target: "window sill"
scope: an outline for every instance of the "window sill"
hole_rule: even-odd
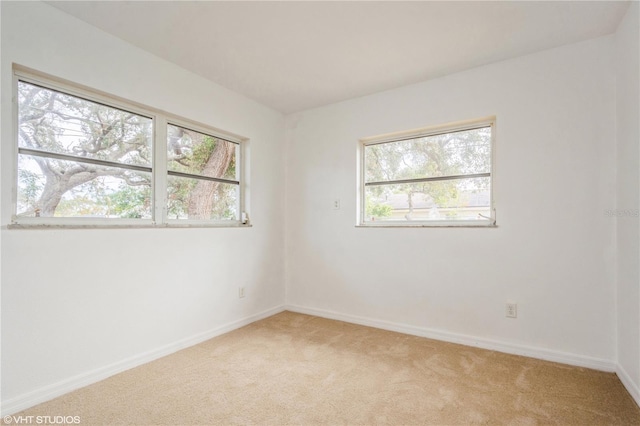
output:
[[[357,224],[355,228],[497,228],[498,224],[490,223],[475,224],[470,222],[458,223],[447,222],[445,223],[428,223],[422,222],[420,223],[379,223],[373,224],[369,223],[363,224]]]
[[[68,229],[171,229],[194,228],[251,228],[253,224],[247,224],[237,223],[229,224],[213,223],[209,224],[201,223],[189,223],[181,224],[177,223],[161,224],[36,224],[14,223],[6,226],[7,230],[45,230]]]

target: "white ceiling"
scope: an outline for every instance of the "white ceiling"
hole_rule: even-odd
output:
[[[497,2],[196,2],[49,1],[51,5],[171,62],[284,113],[294,112],[430,79],[477,66],[612,33],[628,8],[629,2],[608,1]]]

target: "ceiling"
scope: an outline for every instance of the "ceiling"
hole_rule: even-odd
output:
[[[482,65],[600,36],[614,32],[630,2],[607,1],[495,2],[474,1],[470,2],[197,2],[48,1],[55,7],[143,49],[221,85],[284,113],[290,113],[430,79]]]

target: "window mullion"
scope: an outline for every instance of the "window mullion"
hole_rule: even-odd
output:
[[[222,183],[238,185],[240,184],[239,180],[234,180],[219,178],[212,177],[200,174],[196,174],[180,172],[168,170],[167,173],[168,175],[182,177],[190,179],[197,179],[210,181]]]
[[[161,115],[156,115],[154,122],[154,213],[154,219],[156,224],[167,224],[167,151],[166,147],[167,141],[167,118]]]
[[[62,154],[51,151],[43,151],[45,150],[18,147],[18,154],[55,159],[66,161],[104,166],[113,168],[130,170],[142,172],[152,172],[152,167],[137,165],[98,159],[87,157],[82,157],[74,155]]]
[[[371,186],[392,185],[405,184],[418,183],[440,181],[467,179],[477,178],[484,177],[491,177],[490,171],[485,173],[480,173],[461,175],[451,175],[428,177],[422,178],[406,179],[383,181],[379,181],[365,182],[364,186]]]

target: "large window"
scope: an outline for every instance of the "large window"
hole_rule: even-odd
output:
[[[491,118],[398,134],[388,137],[375,137],[362,140],[360,148],[361,168],[360,189],[360,224],[370,226],[495,226],[495,212],[493,206],[492,181],[492,154],[495,120]]]
[[[243,215],[241,167],[242,140],[159,112],[16,70],[17,130],[17,181],[13,222],[17,224],[56,225],[128,225],[164,225],[175,223],[214,225],[239,225]]]

